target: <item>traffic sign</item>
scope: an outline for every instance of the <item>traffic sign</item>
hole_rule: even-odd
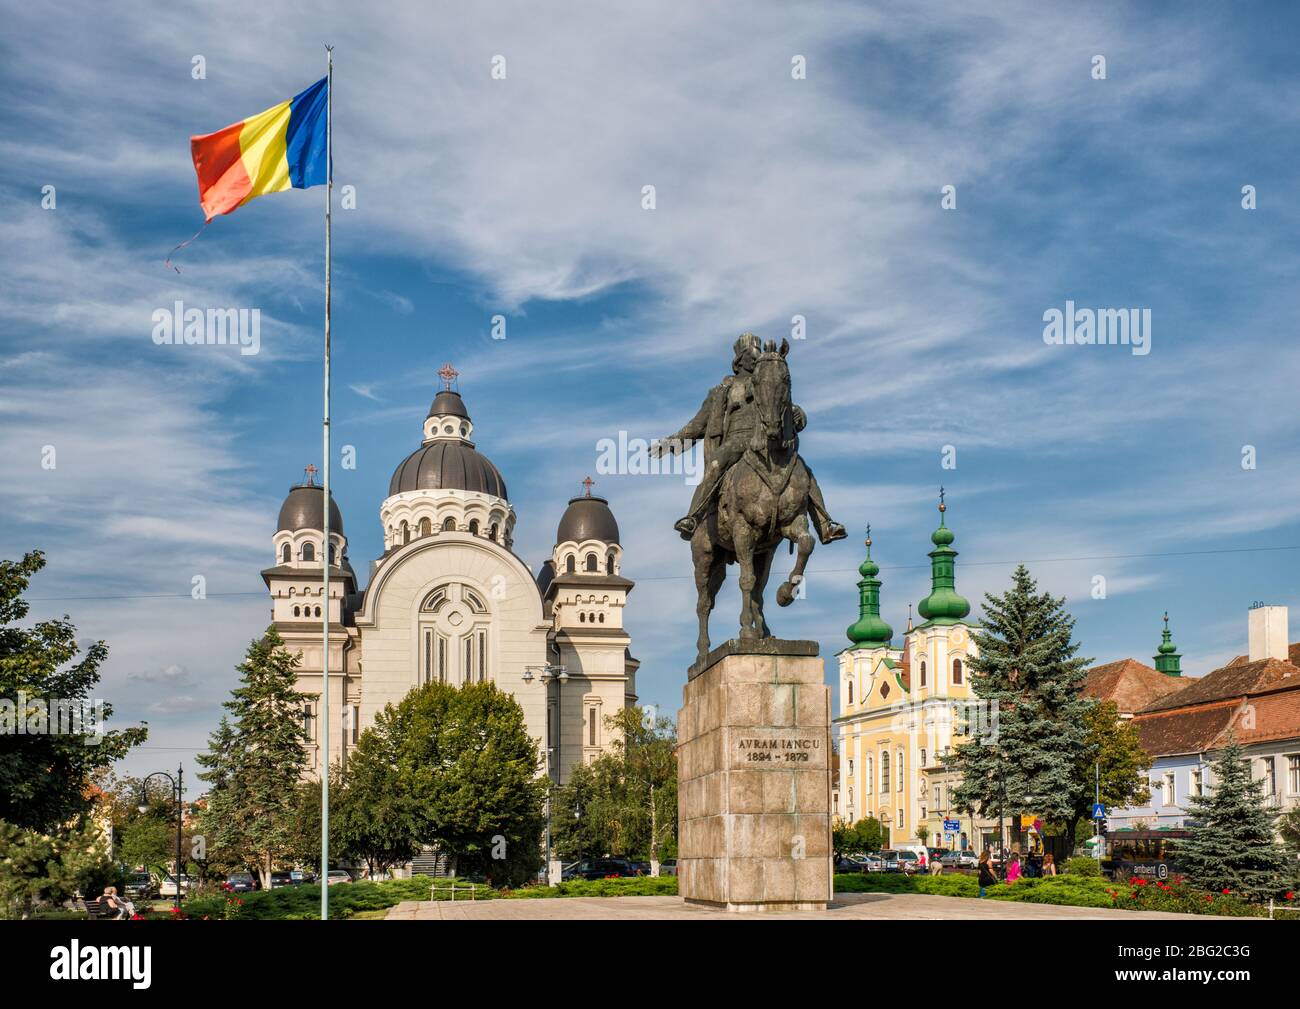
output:
[[[1106,812],[1104,804],[1096,803],[1092,805],[1092,819],[1104,819],[1106,816]]]
[[[947,832],[955,833],[960,831],[960,821],[953,819],[945,819],[943,822],[943,829]]]

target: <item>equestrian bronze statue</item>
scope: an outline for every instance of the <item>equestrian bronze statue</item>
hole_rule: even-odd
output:
[[[739,639],[746,642],[772,637],[763,613],[763,597],[777,545],[784,539],[798,555],[789,576],[776,593],[779,606],[792,603],[814,545],[809,518],[823,545],[846,536],[844,527],[830,517],[813,473],[798,454],[798,434],[807,424],[806,414],[792,402],[790,373],[786,361],[790,344],[762,343],[753,333],[745,333],[735,342],[732,373],[710,391],[695,418],[675,434],[654,444],[655,454],[689,450],[697,439],[703,442],[705,470],[688,512],[674,527],[690,542],[695,573],[699,627],[697,665],[703,665],[709,650],[708,620],[729,564],[738,564],[741,605]]]

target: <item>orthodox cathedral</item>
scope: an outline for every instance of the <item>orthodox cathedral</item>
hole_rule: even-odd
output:
[[[261,572],[273,600],[273,622],[291,652],[301,654],[298,688],[307,698],[304,710],[311,770],[321,769],[319,717],[323,606],[329,610],[329,760],[342,761],[385,705],[398,703],[415,687],[434,681],[456,685],[491,681],[518,701],[551,778],[564,783],[571,768],[606,751],[613,739],[604,719],[636,701],[635,676],[639,662],[631,656],[622,613],[634,583],[622,576],[619,528],[606,500],[591,494],[590,478],[582,495],[572,498],[558,524],[552,553],[535,575],[512,548],[516,513],[499,469],[474,447],[472,419],[455,384],[457,372],[449,365],[440,370],[443,382],[423,422],[421,444],[397,464],[378,512],[385,544],[363,591],[349,562],[343,518],[334,500],[330,500],[330,543],[322,548],[324,495],[309,466],[305,482],[292,487],[282,506],[273,540],[275,564]],[[323,600],[323,562],[331,564],[330,599]]]

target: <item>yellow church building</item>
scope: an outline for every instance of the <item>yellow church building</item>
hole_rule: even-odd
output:
[[[893,629],[880,617],[880,569],[871,556],[870,531],[866,540],[867,557],[859,569],[859,619],[845,630],[851,644],[839,653],[839,716],[835,719],[840,757],[840,784],[835,814],[844,824],[875,817],[885,826],[888,845],[918,842],[918,827],[926,827],[928,846],[952,848],[982,847],[997,825],[957,812],[949,800],[959,775],[944,768],[940,758],[959,743],[988,732],[988,718],[971,689],[968,665],[977,650],[972,638],[977,625],[968,619],[971,604],[956,592],[954,535],[945,522],[946,505],[941,492],[940,523],[931,538],[932,588],[917,608],[923,622],[913,626],[910,616],[900,649],[893,646]]]

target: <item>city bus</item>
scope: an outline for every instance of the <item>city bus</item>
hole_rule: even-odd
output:
[[[1180,871],[1177,862],[1177,842],[1190,836],[1190,832],[1182,829],[1136,830],[1125,829],[1110,833],[1104,836],[1101,866],[1104,875],[1115,879],[1140,878],[1165,881],[1177,875]]]

